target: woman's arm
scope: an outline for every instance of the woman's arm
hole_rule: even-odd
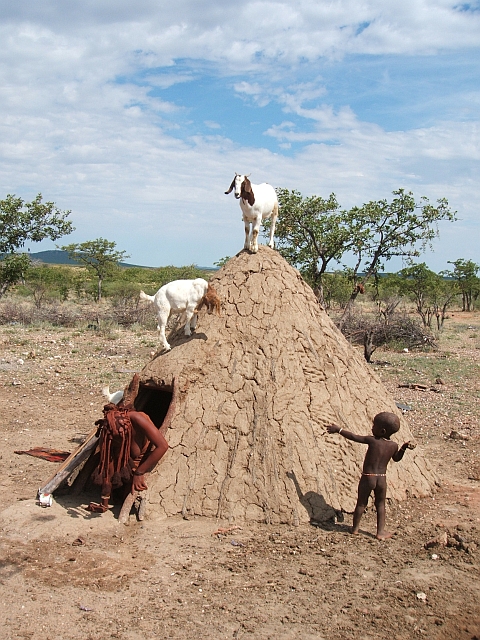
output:
[[[147,487],[143,478],[144,474],[149,472],[153,469],[169,448],[166,440],[148,416],[141,412],[131,412],[130,417],[134,430],[139,430],[155,447],[141,463],[135,471],[133,479],[133,485],[132,489],[139,491],[146,489]]]

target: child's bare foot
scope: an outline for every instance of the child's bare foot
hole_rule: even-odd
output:
[[[351,534],[356,535],[360,534],[359,533],[359,530],[357,529],[353,529],[352,527],[351,532]]]
[[[379,540],[384,540],[392,538],[393,534],[392,532],[384,532],[386,531],[379,533],[376,534],[376,538]]]

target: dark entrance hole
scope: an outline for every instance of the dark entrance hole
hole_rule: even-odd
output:
[[[145,385],[140,385],[139,391],[134,403],[136,411],[142,411],[148,415],[157,428],[161,429],[170,407],[173,396],[173,390],[171,386],[156,387]]]

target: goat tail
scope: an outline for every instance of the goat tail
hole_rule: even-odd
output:
[[[145,291],[141,290],[139,295],[140,299],[149,301],[153,303],[155,298],[152,296],[145,293],[143,292]]]

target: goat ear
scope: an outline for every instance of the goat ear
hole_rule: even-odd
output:
[[[224,193],[228,195],[231,192],[235,185],[235,178],[234,178],[229,188],[229,189]]]
[[[249,180],[247,176],[245,176],[243,184],[243,187],[246,192],[252,192],[251,182]]]

